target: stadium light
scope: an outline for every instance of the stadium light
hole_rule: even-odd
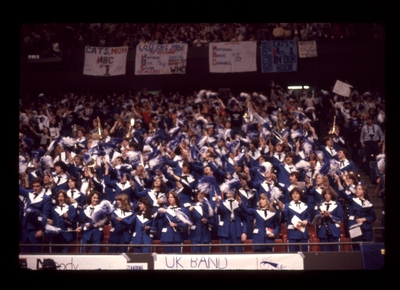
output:
[[[288,86],[288,90],[303,89],[309,89],[309,86]]]

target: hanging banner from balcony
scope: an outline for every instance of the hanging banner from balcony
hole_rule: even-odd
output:
[[[107,76],[126,75],[126,65],[128,49],[128,46],[118,47],[97,47],[85,46],[85,57],[83,73],[84,75],[103,76]]]
[[[280,72],[292,72],[297,71],[297,45],[295,40],[275,40],[273,41],[262,41],[260,46],[261,54],[261,67],[263,73]]]
[[[164,44],[156,45],[146,44],[138,45],[136,49],[135,68],[135,75],[145,75],[168,74],[185,74],[186,72],[187,55],[188,45],[183,43],[175,43],[173,44]]]
[[[317,45],[316,41],[299,41],[298,44],[298,48],[299,56],[300,58],[317,57]]]
[[[248,72],[257,71],[256,60],[256,42],[229,42],[209,43],[209,65],[211,73],[225,73],[244,72]]]

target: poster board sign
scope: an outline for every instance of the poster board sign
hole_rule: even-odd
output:
[[[135,75],[149,75],[172,74],[185,74],[186,72],[187,55],[188,45],[185,43],[174,43],[172,44],[161,44],[157,45],[145,44],[139,44],[136,49],[135,66]]]
[[[246,72],[250,72],[257,71],[256,58],[256,42],[248,41],[242,42],[228,42],[210,43],[209,48],[209,68],[211,73],[225,73]]]
[[[85,75],[100,76],[109,76],[126,75],[126,65],[128,49],[128,46],[118,47],[97,47],[85,46],[85,54],[83,74]]]
[[[295,40],[275,40],[273,41],[262,41],[260,46],[261,54],[261,67],[263,73],[280,72],[292,72],[297,71],[297,44]]]
[[[337,80],[334,86],[333,91],[335,94],[347,97],[351,96],[350,95],[352,86],[339,80]]]
[[[299,41],[298,44],[298,48],[299,58],[306,58],[313,57],[317,57],[317,45],[316,41]]]

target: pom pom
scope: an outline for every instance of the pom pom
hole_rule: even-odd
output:
[[[206,96],[207,90],[203,89],[202,90],[201,89],[197,95],[198,98],[202,98]]]
[[[139,164],[141,160],[141,152],[137,151],[127,151],[126,154],[132,166],[135,165]]]
[[[277,187],[275,186],[271,189],[270,193],[271,197],[270,198],[270,202],[274,203],[275,201],[279,200],[282,195],[282,191]]]
[[[319,160],[323,160],[324,153],[322,153],[324,152],[320,150],[316,150],[314,151],[317,156]]]
[[[230,153],[234,153],[239,149],[240,145],[240,140],[237,139],[231,142],[227,142],[226,145],[227,148]]]
[[[203,217],[204,215],[207,219],[208,218],[214,215],[214,212],[211,205],[210,204],[207,198],[204,197],[202,200],[201,205],[203,212]]]
[[[60,144],[65,150],[72,151],[75,145],[75,140],[69,137],[63,137],[60,142]]]
[[[299,123],[304,124],[308,123],[309,121],[309,120],[305,114],[303,112],[299,111],[292,111],[292,115],[294,119],[298,121]]]
[[[220,187],[221,192],[235,194],[235,193],[241,186],[240,180],[236,178],[232,178],[232,179],[228,181],[223,183]]]
[[[22,144],[23,144],[25,148],[32,149],[34,145],[34,140],[30,138],[26,137],[23,137],[22,140]]]
[[[306,155],[309,155],[310,154],[312,150],[312,146],[311,142],[307,139],[304,139],[304,141],[302,145],[303,150]]]
[[[45,152],[43,148],[39,148],[36,150],[32,150],[31,153],[32,160],[36,161],[34,162],[39,162],[40,159],[43,155],[44,157]]]
[[[377,167],[380,174],[384,174],[385,172],[385,155],[383,154],[379,154],[377,157]]]
[[[44,174],[45,172],[49,172],[52,167],[54,166],[53,161],[50,155],[47,155],[42,157],[41,156],[40,160],[37,165],[37,169],[40,173]]]
[[[207,136],[202,136],[204,137],[200,137],[198,140],[197,139],[196,146],[200,148],[204,146],[207,140]]]
[[[217,98],[218,94],[216,92],[208,91],[206,93],[207,98]]]
[[[180,210],[178,210],[176,211],[177,219],[180,221],[186,224],[187,225],[191,226],[192,224],[192,223],[187,215],[183,212]]]
[[[266,98],[263,94],[259,94],[258,97],[261,101],[265,102],[268,101],[267,96]]]
[[[292,132],[290,136],[292,140],[296,141],[304,136],[303,135],[303,134],[301,130],[296,130]]]
[[[55,235],[63,231],[62,229],[51,225],[50,224],[46,224],[45,227],[45,234],[51,235]]]
[[[243,166],[245,162],[245,153],[240,153],[239,155],[234,158],[234,160],[235,164],[239,166]]]
[[[304,160],[301,160],[295,164],[295,166],[297,169],[301,169],[307,171],[310,167],[310,163]]]
[[[118,171],[118,178],[123,178],[126,174],[126,176],[130,176],[132,170],[132,166],[129,164],[122,164],[118,170],[117,173]]]
[[[25,173],[28,167],[28,164],[23,156],[19,156],[19,174],[21,174]]]
[[[250,95],[247,93],[242,92],[241,94],[240,92],[239,100],[243,102],[247,100],[248,99],[250,99]]]
[[[159,155],[158,156],[148,161],[148,163],[150,170],[155,171],[158,169],[160,169],[164,166],[165,162],[163,158]]]
[[[177,137],[176,136],[179,132],[181,128],[178,126],[176,127],[175,127],[171,129],[170,129],[168,133],[171,138]]]
[[[203,176],[199,181],[197,187],[199,191],[205,193],[205,194],[209,194],[213,188],[216,181],[214,176]]]
[[[198,116],[196,119],[195,127],[198,129],[203,129],[207,124],[208,126],[208,121],[202,116]]]
[[[113,211],[114,210],[112,204],[107,200],[103,200],[100,204],[96,206],[92,214],[92,219],[94,223],[94,226],[97,227],[104,225],[107,220],[109,216]]]
[[[88,153],[84,153],[86,154],[83,154],[82,158],[82,162],[86,165],[90,165],[93,161],[93,160],[92,156]]]
[[[332,176],[335,174],[340,175],[340,162],[334,159],[330,159],[330,161],[321,166],[319,173],[323,175],[328,175]]]

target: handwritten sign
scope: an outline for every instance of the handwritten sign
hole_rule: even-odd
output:
[[[156,270],[236,270],[300,270],[304,269],[304,264],[302,256],[296,252],[292,254],[257,254],[247,255],[243,254],[237,255],[233,254],[217,255],[200,255],[196,254],[188,255],[162,255],[157,255],[154,266]]]
[[[335,93],[342,96],[349,97],[350,95],[352,86],[346,83],[342,82],[338,80],[337,80],[334,86],[333,91]]]
[[[256,42],[230,42],[210,43],[209,48],[209,67],[211,73],[222,73],[245,72],[257,71],[256,62]]]
[[[317,45],[316,41],[299,41],[298,44],[299,57],[301,58],[316,57],[317,57]]]
[[[84,75],[103,76],[108,76],[125,75],[126,71],[126,63],[128,50],[128,46],[118,47],[97,47],[85,46],[85,57],[83,73]]]
[[[138,45],[136,49],[135,74],[138,75],[172,74],[186,74],[187,53],[188,45],[181,43],[175,43],[173,44],[161,44],[159,45],[143,44]]]
[[[296,41],[292,40],[276,40],[272,41],[262,41],[260,46],[261,54],[261,67],[263,73],[278,72],[290,72],[297,71],[297,46]]]

